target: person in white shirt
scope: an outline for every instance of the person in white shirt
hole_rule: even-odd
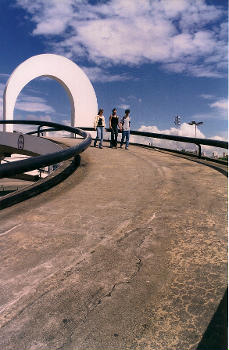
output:
[[[103,144],[103,136],[105,125],[105,119],[103,115],[103,109],[99,109],[98,115],[95,117],[94,126],[95,130],[97,130],[97,135],[94,142],[94,146],[95,148],[98,140],[99,140],[99,148],[102,149],[103,147],[102,142]]]
[[[125,110],[125,114],[121,121],[122,131],[122,137],[120,145],[120,147],[121,149],[126,138],[126,142],[125,149],[128,149],[129,144],[130,130],[130,111],[131,110],[127,109]]]

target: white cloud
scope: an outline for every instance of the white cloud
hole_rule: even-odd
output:
[[[205,0],[156,0],[152,1],[148,0],[141,1],[137,0],[112,0],[91,5],[90,0],[37,0],[33,2],[26,0],[17,0],[17,5],[25,9],[30,15],[31,19],[35,25],[33,35],[44,35],[53,51],[74,59],[85,58],[101,67],[121,64],[136,65],[144,63],[160,63],[164,69],[174,72],[187,74],[198,77],[221,77],[226,74],[227,60],[227,30],[226,15],[220,6],[209,5]],[[97,79],[96,67],[90,73]],[[113,81],[107,74],[104,81]],[[117,80],[118,76],[112,79]]]
[[[227,99],[223,98],[217,98],[216,96],[208,94],[201,94],[200,97],[207,100],[211,100],[214,102],[208,103],[208,105],[211,110],[207,113],[201,113],[190,116],[190,120],[195,120],[200,121],[208,119],[227,120],[228,116],[228,103]]]
[[[215,108],[225,111],[229,110],[228,109],[228,101],[225,99],[221,99],[211,104],[210,105],[211,108]]]
[[[129,95],[124,98],[125,97],[119,97],[120,101],[124,104],[128,104],[128,108],[129,108],[131,103],[133,102],[137,102],[136,101],[140,103],[142,102],[142,98],[138,97],[134,95]]]
[[[62,120],[62,122],[60,123],[67,125],[67,126],[71,126],[71,121],[69,120]]]
[[[53,122],[52,118],[50,117],[52,116],[46,115],[41,115],[39,116],[31,114],[28,114],[26,119],[30,120],[39,121],[44,121]]]
[[[180,150],[184,149],[187,151],[194,151],[197,147],[193,144],[180,142],[160,139],[131,135],[131,141],[134,142],[146,144],[152,143],[153,146],[158,147],[171,149]],[[190,125],[186,123],[182,123],[179,129],[173,127],[169,129],[161,130],[156,126],[146,126],[142,125],[137,131],[142,131],[162,134],[191,137],[195,137],[194,126]],[[220,155],[222,155],[225,150],[221,148],[206,146],[202,145],[202,150],[210,157],[214,151]],[[197,127],[196,134],[196,138],[206,138],[204,134]],[[221,140],[227,140],[220,136],[215,136],[210,139]]]
[[[44,98],[31,96],[20,94],[18,101],[16,102],[15,109],[27,112],[39,112],[50,113],[54,113],[55,111],[52,107],[48,105],[46,100]]]
[[[10,74],[2,73],[0,73],[0,79],[4,80],[4,81],[9,78]]]
[[[34,114],[27,114],[26,116],[26,120],[39,121],[45,121],[52,122],[56,122],[50,115],[46,114],[40,114],[39,116]],[[18,132],[26,133],[31,131],[35,131],[38,129],[38,125],[37,125],[16,124],[15,123],[14,130],[16,130]],[[55,131],[51,132],[47,132],[44,134],[48,137],[66,137],[70,136],[70,133],[66,131]],[[67,125],[69,125],[70,127],[71,123],[69,120],[63,120],[59,123]],[[18,115],[17,118],[18,119],[25,119],[25,117],[23,116]]]
[[[186,123],[182,123],[180,127],[181,128],[177,128],[173,127],[169,129],[160,130],[155,126],[146,126],[142,125],[139,130],[142,131],[147,131],[152,132],[165,134],[169,135],[184,136],[191,137],[195,137],[194,126]],[[197,130],[196,134],[197,138],[205,138],[204,134],[197,128]]]
[[[210,99],[215,99],[215,96],[210,94],[202,94],[199,96],[205,99],[212,100]]]
[[[103,69],[99,67],[81,67],[85,72],[92,82],[104,82],[123,81],[128,80],[131,78],[126,74],[111,74],[104,69]]]
[[[45,121],[52,122],[56,122],[50,115],[46,114],[40,114],[39,116],[34,114],[27,114],[26,119],[26,120],[39,121]],[[19,132],[21,132],[26,133],[32,131],[36,131],[38,127],[38,125],[31,125],[21,124],[17,124],[17,125],[13,128]],[[52,131],[50,132],[46,132],[45,135],[49,137],[68,137],[72,134],[66,131]],[[59,122],[58,123],[70,126],[71,125],[71,121],[66,119]],[[25,119],[24,117],[17,116],[19,117],[16,119]],[[43,127],[46,128],[50,128],[48,127]]]
[[[21,93],[15,105],[15,110],[17,110],[27,112],[37,113],[37,112],[41,113],[49,114],[47,113],[53,114],[55,111],[47,102],[44,98],[32,96]],[[3,95],[5,87],[5,84],[0,83],[0,118],[3,118]]]
[[[26,119],[24,115],[18,115],[17,118],[19,120],[29,120],[48,121],[52,121],[51,117],[47,115],[41,115],[39,116],[31,114],[27,114],[29,115],[26,115]],[[18,132],[26,133],[32,131],[36,131],[38,127],[37,125],[16,124],[15,124],[14,126],[14,130]]]
[[[119,108],[123,109],[123,110],[131,108],[130,107],[130,105],[126,104],[122,104],[118,106]]]
[[[6,84],[0,83],[0,94],[2,95],[4,91],[5,85]]]

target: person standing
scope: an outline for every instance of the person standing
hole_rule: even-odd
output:
[[[117,115],[117,109],[115,108],[113,108],[112,113],[110,116],[109,121],[109,127],[111,130],[111,140],[110,145],[111,149],[113,147],[117,148],[118,129],[119,119],[119,117]]]
[[[125,149],[128,149],[129,144],[130,130],[130,111],[131,110],[127,109],[125,110],[125,114],[121,121],[122,129],[122,138],[121,140],[120,147],[121,149],[126,138],[126,142]]]
[[[97,135],[94,142],[94,146],[95,148],[98,140],[99,140],[99,148],[102,149],[103,147],[102,142],[103,144],[103,136],[105,125],[105,119],[103,115],[104,110],[103,109],[99,109],[98,115],[95,117],[94,126],[95,130],[97,130]]]

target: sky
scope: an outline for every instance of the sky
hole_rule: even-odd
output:
[[[131,110],[132,129],[187,136],[194,136],[194,127],[187,124],[192,120],[204,122],[197,130],[197,137],[212,138],[223,140],[227,139],[227,126],[228,122],[227,107],[227,54],[228,44],[227,11],[227,0],[51,0],[0,0],[0,115],[2,119],[2,97],[6,82],[13,71],[20,63],[32,56],[44,53],[60,54],[70,59],[80,66],[88,76],[95,90],[99,107],[103,108],[107,126],[112,108],[116,107],[121,117],[127,107]],[[47,78],[37,78],[25,86],[18,97],[14,113],[14,119],[45,120],[70,124],[70,101],[64,88],[55,80]],[[181,116],[181,127],[176,129],[174,123],[175,115]]]

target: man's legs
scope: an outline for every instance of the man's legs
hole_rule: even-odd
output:
[[[131,131],[126,131],[126,144],[125,148],[128,149],[129,142],[130,132]]]
[[[99,127],[100,131],[100,139],[99,148],[102,148],[103,138],[103,130],[104,128],[103,127]]]
[[[117,149],[117,145],[118,131],[118,127],[116,127],[114,131],[114,145]]]
[[[97,133],[96,137],[94,141],[94,147],[96,147],[97,141],[99,139],[99,135],[98,126],[96,129]]]
[[[122,136],[121,140],[120,147],[121,148],[124,142],[125,136],[125,131],[122,131]]]
[[[111,138],[110,147],[113,147],[114,145],[114,130],[115,129],[111,128]]]
[[[97,129],[97,135],[94,142],[94,147],[96,147],[96,145],[97,141],[101,139],[101,127],[97,127],[96,131]]]

